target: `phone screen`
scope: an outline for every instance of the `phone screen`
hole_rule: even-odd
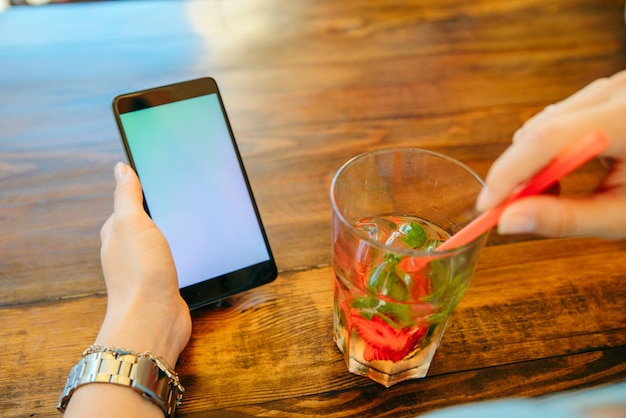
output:
[[[118,116],[129,156],[142,183],[147,211],[168,240],[176,266],[180,288],[185,288],[266,262],[273,261],[267,242],[220,98],[216,92],[154,105],[142,105],[136,110],[120,111]]]

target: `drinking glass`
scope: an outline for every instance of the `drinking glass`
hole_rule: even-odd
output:
[[[387,387],[404,380],[425,377],[449,318],[467,289],[481,249],[487,237],[486,233],[467,244],[451,250],[438,251],[436,247],[476,217],[475,201],[483,183],[477,174],[459,161],[437,153],[413,148],[393,148],[364,153],[350,160],[339,169],[331,184],[332,226],[332,264],[335,276],[334,287],[334,340],[342,352],[350,372],[368,377]]]

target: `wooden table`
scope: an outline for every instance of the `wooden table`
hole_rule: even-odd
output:
[[[509,145],[512,133],[530,116],[593,81],[626,67],[626,34],[623,2],[610,0],[467,0],[419,1],[214,0],[210,1],[134,1],[12,8],[0,14],[0,384],[0,416],[12,417],[56,415],[54,407],[70,367],[96,335],[107,301],[99,261],[99,228],[112,210],[113,164],[124,157],[110,110],[110,100],[116,94],[202,76],[213,76],[219,82],[279,268],[280,276],[273,284],[230,298],[223,306],[193,311],[193,335],[177,366],[188,394],[177,416],[412,416],[446,406],[510,396],[531,396],[625,380],[626,376],[626,242],[583,238],[551,239],[523,236],[505,238],[493,233],[481,256],[471,287],[452,318],[427,378],[399,384],[389,389],[349,373],[332,340],[332,270],[329,265],[330,245],[328,190],[332,175],[346,159],[364,151],[391,146],[414,146],[442,152],[463,161],[484,177],[493,161]],[[565,179],[562,192],[573,194],[591,191],[603,172],[596,161]]]

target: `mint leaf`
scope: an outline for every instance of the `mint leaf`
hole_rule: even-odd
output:
[[[385,261],[372,272],[368,282],[368,288],[372,293],[383,295],[398,301],[407,301],[410,297],[410,293],[407,284],[395,273],[397,262],[389,262]]]
[[[377,298],[371,297],[358,297],[360,298],[355,298],[352,303],[353,308],[370,310],[373,309],[377,308],[380,303],[380,302]]]
[[[385,321],[389,325],[395,328],[402,328],[409,327],[413,325],[411,318],[411,306],[406,304],[387,302],[370,296],[358,297],[352,301],[352,308],[359,310],[359,314],[364,318],[368,320],[372,320],[373,316],[377,316]]]
[[[407,304],[401,304],[386,302],[379,307],[378,310],[380,313],[385,314],[393,319],[394,323],[394,326],[403,328],[408,327],[413,325],[411,318],[411,306]],[[379,314],[385,321],[389,323],[389,322],[386,318]]]
[[[388,262],[388,267],[395,267],[402,259],[402,257],[392,253],[387,253],[383,254],[383,259],[387,264]]]
[[[409,222],[411,223],[403,225],[399,230],[406,235],[400,238],[401,242],[411,249],[416,249],[422,247],[426,243],[427,239],[427,235],[423,227],[419,223],[413,222]]]
[[[377,312],[378,305],[382,302],[376,298],[372,297],[357,297],[352,302],[352,307],[358,309],[361,316],[370,321]]]

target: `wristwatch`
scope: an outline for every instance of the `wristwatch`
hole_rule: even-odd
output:
[[[168,418],[173,417],[176,409],[180,404],[184,390],[176,373],[163,358],[157,357],[149,352],[138,354],[132,351],[116,349],[100,346],[92,346],[83,353],[83,357],[71,370],[57,407],[59,411],[64,412],[74,391],[81,386],[92,383],[111,383],[129,387],[160,407]]]

